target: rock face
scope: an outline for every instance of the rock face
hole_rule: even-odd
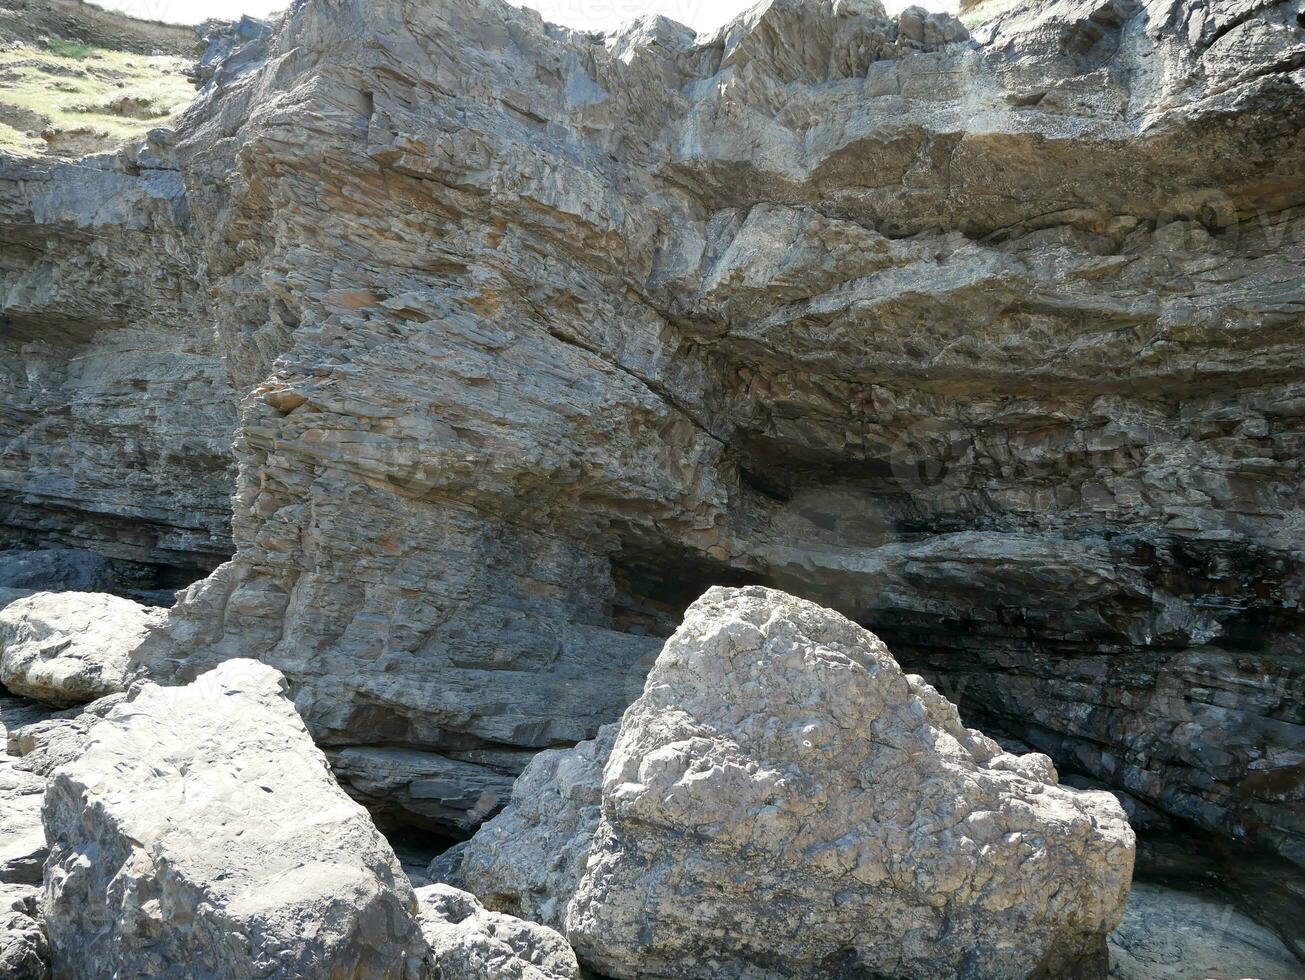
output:
[[[15,884],[41,884],[43,866],[48,850],[40,812],[47,782],[44,778],[20,767],[11,759],[0,756],[0,885]]]
[[[475,836],[462,855],[461,880],[488,900],[552,922],[563,907],[562,927],[585,965],[612,977],[1049,977],[1105,972],[1105,938],[1122,916],[1132,874],[1135,836],[1112,795],[1061,788],[1045,755],[1012,756],[979,732],[962,727],[954,706],[916,676],[904,674],[878,639],[836,613],[764,588],[712,589],[693,607],[658,659],[643,695],[626,711],[602,776],[600,809],[593,808],[596,743],[535,760],[511,806]]]
[[[1178,891],[1154,883],[1134,883],[1122,922],[1110,938],[1111,980],[1187,980],[1194,977],[1254,977],[1260,980],[1293,980],[1301,975],[1301,965],[1275,933],[1257,923],[1232,906],[1200,894]]]
[[[57,771],[46,795],[43,822],[52,849],[46,874],[44,911],[55,961],[67,976],[415,977],[425,950],[416,925],[414,895],[392,851],[361,807],[343,795],[286,697],[282,677],[266,665],[236,660],[182,688],[146,687],[133,701],[115,707],[95,729],[83,755]]]
[[[236,402],[225,376],[197,270],[199,256],[189,237],[190,213],[181,177],[172,158],[173,134],[157,129],[141,147],[67,163],[0,157],[0,431],[0,547],[69,547],[93,552],[112,562],[115,581],[123,591],[178,588],[207,573],[230,555],[231,444]]]
[[[420,906],[419,918],[423,935],[430,947],[427,963],[429,980],[580,980],[580,973],[574,952],[564,938],[549,928],[485,909],[474,896],[442,884],[419,888],[416,893]]]
[[[39,593],[10,603],[0,610],[0,681],[10,692],[60,707],[82,704],[125,690],[132,652],[151,631],[166,621],[167,611],[143,606],[133,601],[106,594],[67,592]]]
[[[601,816],[603,773],[617,736],[618,725],[601,728],[597,738],[567,750],[550,750],[538,754],[514,784],[510,802],[502,813],[484,825],[470,842],[455,849],[456,853],[431,865],[431,875],[482,896],[493,908],[561,930],[566,930],[566,909],[584,873]]]
[[[37,905],[38,890],[31,886],[0,884],[0,975],[9,980],[45,980],[49,975],[49,948],[40,919]]]
[[[236,444],[235,559],[188,592],[146,658],[161,677],[187,680],[227,657],[257,656],[287,673],[313,735],[326,747],[428,753],[427,770],[461,771],[440,799],[469,800],[489,778],[516,775],[533,752],[590,738],[637,696],[652,656],[686,605],[711,584],[767,583],[835,607],[884,636],[904,663],[933,677],[974,723],[1000,725],[1076,774],[1122,788],[1154,809],[1305,861],[1298,804],[1302,778],[1305,370],[1299,299],[1305,266],[1303,32],[1292,3],[1053,1],[984,5],[970,37],[952,19],[886,15],[875,0],[767,1],[709,39],[657,18],[605,39],[563,30],[494,0],[307,0],[267,34],[230,37],[178,132],[191,249],[201,257],[228,378],[243,398]],[[19,517],[70,534],[70,495],[51,485]],[[85,324],[87,308],[38,289],[32,315],[58,308]],[[23,417],[42,418],[69,398],[56,381]],[[146,215],[181,206],[171,170]],[[184,465],[145,484],[196,493]],[[54,224],[15,219],[47,236],[78,223],[71,204]],[[146,172],[93,177],[144,195]],[[57,199],[58,174],[43,171],[22,185]],[[45,450],[12,463],[15,472],[44,471]],[[409,783],[397,779],[394,807],[408,807]],[[160,535],[195,554],[195,535]],[[150,519],[173,528],[172,501]]]

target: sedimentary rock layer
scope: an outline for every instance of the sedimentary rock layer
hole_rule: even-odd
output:
[[[148,661],[165,676],[189,677],[224,657],[255,654],[287,672],[315,736],[329,746],[423,752],[511,777],[532,751],[590,736],[624,708],[680,611],[710,583],[769,582],[836,607],[883,634],[907,665],[927,668],[974,722],[998,721],[1070,770],[1120,786],[1165,812],[1269,845],[1301,861],[1302,450],[1305,386],[1300,300],[1305,247],[1301,145],[1305,43],[1298,3],[1042,2],[1017,5],[966,31],[948,18],[887,17],[877,3],[772,0],[707,39],[658,18],[605,38],[562,30],[493,0],[299,3],[271,36],[236,45],[181,124],[179,156],[229,375],[245,394],[236,448],[235,560],[189,592]]]

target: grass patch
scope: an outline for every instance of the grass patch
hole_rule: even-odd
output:
[[[189,66],[185,59],[169,56],[148,56],[85,45],[62,47],[53,41],[38,53],[26,48],[0,52],[0,150],[27,154],[40,153],[69,156],[108,150],[140,138],[153,127],[170,125],[175,116],[194,98],[194,88],[182,72]]]
[[[51,54],[61,58],[76,60],[83,60],[96,51],[95,45],[72,41],[57,37],[46,39],[43,43],[44,49]]]

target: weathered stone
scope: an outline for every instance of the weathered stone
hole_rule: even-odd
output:
[[[45,936],[38,907],[38,891],[35,887],[0,883],[0,975],[7,980],[45,980],[49,975],[49,946]]]
[[[560,934],[544,926],[485,909],[474,896],[441,883],[419,888],[416,893],[420,906],[419,919],[423,935],[429,946],[427,966],[431,980],[581,980],[575,953]]]
[[[524,774],[510,805],[461,851],[456,876],[490,905],[560,924],[586,966],[613,977],[798,977],[846,975],[1025,977],[1103,973],[1106,937],[1123,913],[1133,867],[1134,837],[1123,810],[1110,794],[1062,788],[1045,755],[1011,756],[980,732],[963,728],[954,706],[916,676],[904,674],[878,639],[836,613],[771,590],[712,590],[694,605],[659,657],[640,699],[626,712],[605,767],[600,743],[540,756]]]
[[[1234,906],[1211,895],[1203,895],[1145,882],[1134,883],[1124,917],[1109,939],[1111,965],[1110,976],[1116,980],[1185,980],[1189,978],[1252,977],[1262,980],[1294,980],[1302,975],[1301,965],[1274,932],[1255,922]]]
[[[498,770],[486,765],[452,759],[429,753],[389,747],[358,747],[327,751],[327,757],[338,780],[351,796],[366,805],[377,818],[420,826],[444,826],[460,832],[472,832],[485,820],[503,807],[511,794],[516,772]]]
[[[56,965],[69,975],[234,976],[362,976],[382,978],[413,976],[425,951],[415,921],[416,901],[392,851],[361,807],[343,794],[284,693],[284,678],[266,665],[236,660],[179,689],[145,685],[131,702],[118,705],[95,728],[83,756],[57,770],[45,798],[44,819],[51,850],[46,876],[45,914]]]
[[[483,826],[469,842],[456,848],[456,853],[437,859],[429,869],[432,877],[472,892],[496,909],[564,931],[566,909],[583,875],[600,817],[603,773],[619,728],[613,724],[600,730],[597,739],[581,743],[572,749],[539,752],[514,785],[510,803],[503,812]]]
[[[114,581],[107,559],[91,552],[68,549],[51,549],[39,551],[13,550],[0,553],[0,588],[30,591],[54,591],[101,592],[110,589]]]
[[[254,655],[286,671],[313,735],[334,750],[386,748],[426,754],[467,785],[443,798],[466,800],[510,758],[592,737],[637,695],[653,650],[706,585],[761,581],[837,608],[883,635],[903,662],[935,679],[974,723],[995,722],[1075,774],[1102,781],[1165,813],[1305,861],[1298,813],[1305,722],[1301,447],[1305,372],[1298,299],[1305,277],[1302,38],[1290,4],[991,2],[969,13],[971,28],[913,10],[889,17],[874,0],[764,3],[710,38],[652,17],[606,39],[564,30],[492,0],[303,2],[275,29],[223,33],[179,133],[177,162],[228,376],[244,399],[236,444],[235,559],[188,593],[145,659],[165,678],[189,679],[224,658]],[[372,804],[411,813],[407,783]]]
[[[92,730],[113,708],[125,700],[126,695],[119,694],[108,696],[76,709],[57,712],[15,727],[6,733],[6,748],[9,755],[19,759],[18,767],[48,778],[59,767],[80,757]]]
[[[46,786],[45,778],[21,768],[13,759],[0,757],[0,884],[39,884],[42,879],[42,867],[48,851],[41,818],[42,801]]]
[[[0,682],[13,693],[61,707],[89,702],[126,689],[132,652],[151,631],[166,621],[167,611],[144,606],[130,600],[100,593],[39,593],[10,603],[0,611]]]

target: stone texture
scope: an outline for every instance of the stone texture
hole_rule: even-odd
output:
[[[47,927],[58,970],[71,976],[127,976],[414,977],[425,950],[417,930],[415,898],[393,852],[362,809],[342,793],[284,693],[284,679],[270,667],[236,660],[179,689],[147,685],[128,703],[120,704],[96,727],[82,756],[55,772],[46,796],[43,821],[51,847],[44,891]]]
[[[0,681],[10,692],[62,708],[88,702],[126,690],[132,652],[150,632],[167,620],[166,610],[147,607],[133,601],[105,594],[67,592],[37,594],[12,602],[0,610]]]
[[[476,894],[495,909],[564,931],[566,907],[575,893],[584,872],[601,815],[603,772],[619,730],[612,724],[601,729],[596,739],[584,742],[571,749],[539,752],[514,785],[510,802],[503,812],[480,828],[472,840],[432,863],[430,875]]]
[[[0,884],[0,975],[7,980],[45,980],[49,975],[49,947],[44,932],[38,908],[38,891],[35,887],[20,885]]]
[[[5,735],[7,753],[18,760],[18,767],[49,779],[57,768],[80,757],[92,730],[112,709],[125,700],[126,694],[114,694],[81,707],[52,713],[12,728]]]
[[[9,758],[0,757],[0,884],[39,884],[42,879],[42,866],[48,851],[41,816],[42,801],[46,786],[46,779],[24,769]]]
[[[1118,929],[1110,937],[1111,978],[1118,980],[1176,980],[1253,977],[1262,980],[1294,980],[1302,975],[1301,965],[1275,933],[1252,920],[1234,906],[1213,896],[1181,891],[1148,882],[1134,883],[1125,913]]]
[[[172,158],[173,134],[156,129],[142,146],[71,162],[44,162],[0,155],[0,310],[5,322],[0,347],[0,548],[66,547],[93,552],[110,561],[118,591],[176,589],[211,571],[230,554],[231,441],[237,401],[226,379],[206,304],[182,178]]]
[[[493,0],[308,1],[272,29],[227,32],[177,136],[190,250],[201,257],[228,379],[243,398],[235,447],[234,560],[188,592],[145,658],[162,678],[189,679],[226,657],[256,656],[286,672],[313,736],[335,751],[382,747],[432,755],[427,769],[458,768],[462,801],[536,752],[590,738],[637,696],[653,652],[707,585],[765,582],[834,607],[873,629],[981,725],[1000,725],[1071,772],[1119,788],[1159,811],[1302,861],[1303,458],[1305,377],[1299,298],[1305,276],[1303,35],[1292,4],[1048,1],[974,9],[970,35],[948,18],[885,14],[873,0],[765,3],[710,38],[654,17],[606,38],[562,30]],[[390,807],[410,812],[409,782],[396,778]]]
[[[585,966],[612,977],[805,977],[853,975],[1015,977],[1103,974],[1106,936],[1122,916],[1133,869],[1134,835],[1118,802],[1106,792],[1080,792],[1060,786],[1045,755],[1012,756],[980,732],[962,727],[954,706],[916,676],[904,674],[877,638],[834,612],[762,587],[712,590],[690,608],[682,627],[667,643],[640,698],[627,710],[601,775],[601,745],[592,742],[565,754],[544,753],[527,769],[508,809],[484,827],[461,853],[459,880],[490,904],[561,925]]]
[[[416,894],[420,904],[419,921],[430,950],[427,962],[430,980],[580,980],[581,975],[574,952],[561,935],[544,926],[485,909],[474,896],[442,884],[434,884],[418,889]]]
[[[90,552],[71,549],[48,549],[44,550],[15,550],[0,552],[0,590],[101,592],[109,590],[115,582],[108,561],[101,556]]]

